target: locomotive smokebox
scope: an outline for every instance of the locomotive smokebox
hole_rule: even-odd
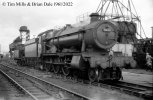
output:
[[[90,29],[86,30],[86,33],[88,34],[84,34],[85,42],[88,45],[92,45],[98,47],[102,49],[110,49],[116,42],[118,33],[117,30],[118,30],[117,23],[110,21],[103,21],[99,22],[94,22],[87,26],[88,27],[90,27]]]
[[[91,17],[90,22],[91,23],[99,20],[99,14],[97,13],[93,13],[89,16]]]

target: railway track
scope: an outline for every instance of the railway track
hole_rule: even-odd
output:
[[[3,73],[7,78],[8,76],[9,80],[16,84],[16,86],[20,88],[20,90],[25,92],[29,97],[31,97],[32,100],[44,100],[44,99],[49,97],[49,95],[48,95],[35,86],[36,87],[32,86],[34,85],[32,84],[29,82],[27,81],[29,80],[23,79],[25,80],[21,79],[21,76],[19,79],[19,75],[16,79],[15,77],[17,77],[12,75],[13,74],[9,75],[5,72],[6,71],[0,70],[2,74]]]
[[[107,85],[111,85],[109,86],[113,89],[116,89],[122,92],[132,95],[142,98],[149,99],[153,98],[153,91],[152,93],[153,87],[146,86],[142,85],[134,84],[135,83],[130,83],[122,81],[119,81],[115,83],[110,82],[106,82],[101,84],[99,84],[103,86],[104,84]]]
[[[96,83],[98,82],[90,83],[89,81],[85,80],[86,81],[82,80],[79,80],[82,85],[82,83],[85,84],[83,83],[87,84],[91,84],[91,85],[100,87],[119,91],[122,93],[124,93],[138,97],[143,98],[147,100],[151,100],[153,97],[153,87],[141,85],[132,83],[124,82],[125,81],[111,82],[109,81],[103,82]]]
[[[7,65],[7,66],[3,64],[0,65],[4,67],[1,67],[1,68],[5,74],[11,78],[12,76],[15,83],[19,85],[22,89],[24,91],[29,95],[33,98],[31,99],[38,100],[50,99],[57,100],[64,100],[62,99],[71,100],[91,100],[92,98],[87,97],[83,95],[69,90],[59,86],[55,84],[53,84],[49,82],[39,78],[23,72],[16,69],[12,68]],[[11,77],[9,76],[10,74],[8,73],[12,72]],[[16,76],[13,76],[14,75]]]
[[[2,98],[6,99],[6,100],[10,99],[13,100],[17,100],[21,99],[22,96],[22,99],[26,98],[26,100],[32,100],[32,98],[29,98],[31,97],[27,95],[23,89],[22,91],[22,87],[21,87],[17,84],[16,84],[14,80],[13,80],[1,70],[0,71],[0,92],[1,96],[2,96],[4,97],[0,97],[1,99],[0,100],[4,100]]]
[[[153,92],[152,94],[153,87],[145,86],[132,83],[129,83],[122,81],[111,83],[113,82],[106,82],[98,83],[94,82],[96,83],[91,83],[87,80],[79,79],[77,82],[77,84],[90,84],[94,86],[103,87],[109,89],[117,90],[123,93],[123,92],[127,94],[133,95],[141,98],[147,99],[151,99],[153,96]],[[55,74],[56,79],[57,78],[70,80],[74,79],[71,77],[65,77],[64,75],[60,75],[60,76]],[[75,80],[76,82],[76,79]]]
[[[21,93],[25,95],[26,95],[26,97],[30,96],[28,97],[32,99],[31,100],[33,99],[32,95],[30,94],[32,93],[30,93],[22,86],[16,81],[7,74],[2,70],[0,68],[0,73],[7,79],[7,82],[5,82],[6,80],[1,80],[4,82],[7,84],[8,87],[10,81],[11,84],[12,82],[11,87],[8,88],[11,90],[11,88],[16,87],[16,90],[17,88],[20,92]],[[13,92],[14,92],[14,91],[13,90]],[[19,93],[18,92],[18,94],[19,94]]]

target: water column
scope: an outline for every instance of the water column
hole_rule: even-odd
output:
[[[22,44],[25,44],[26,41],[30,39],[30,32],[27,27],[28,26],[21,26],[19,30],[20,32],[20,37],[22,40]]]

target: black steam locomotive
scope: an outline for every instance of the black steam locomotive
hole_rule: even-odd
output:
[[[49,71],[53,71],[55,73],[60,73],[62,72],[65,76],[72,75],[75,77],[81,77],[88,78],[91,82],[95,81],[104,80],[118,80],[122,77],[122,73],[121,68],[129,64],[131,67],[135,67],[136,63],[132,56],[128,56],[128,54],[131,54],[133,47],[130,43],[135,36],[136,31],[136,27],[135,23],[123,21],[100,20],[98,13],[93,13],[89,16],[91,17],[90,23],[87,25],[76,27],[71,26],[73,25],[68,24],[64,27],[60,29],[54,29],[48,30],[39,34],[36,38],[28,40],[25,44],[18,44],[19,48],[14,50],[14,58],[18,64],[23,65],[31,65],[37,68],[42,69]]]

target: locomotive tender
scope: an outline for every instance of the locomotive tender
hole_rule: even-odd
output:
[[[43,69],[50,71],[53,71],[54,73],[58,73],[62,72],[65,76],[72,75],[75,77],[83,77],[88,78],[91,82],[95,81],[104,80],[117,80],[121,79],[122,75],[122,73],[121,68],[128,64],[133,67],[137,66],[135,61],[132,57],[128,56],[123,56],[123,53],[118,51],[115,52],[113,49],[115,45],[121,45],[125,44],[130,46],[131,47],[133,46],[127,42],[132,41],[130,37],[135,37],[136,29],[136,25],[132,22],[104,20],[100,20],[100,16],[96,13],[92,13],[90,16],[91,18],[90,23],[87,25],[82,26],[78,27],[73,27],[72,25],[68,24],[66,26],[59,30],[53,29],[40,33],[37,38],[29,40],[24,44],[24,56],[19,58],[21,58],[18,62],[23,65],[28,65],[28,64],[37,66],[41,64],[40,68]],[[130,48],[126,48],[127,51]]]

